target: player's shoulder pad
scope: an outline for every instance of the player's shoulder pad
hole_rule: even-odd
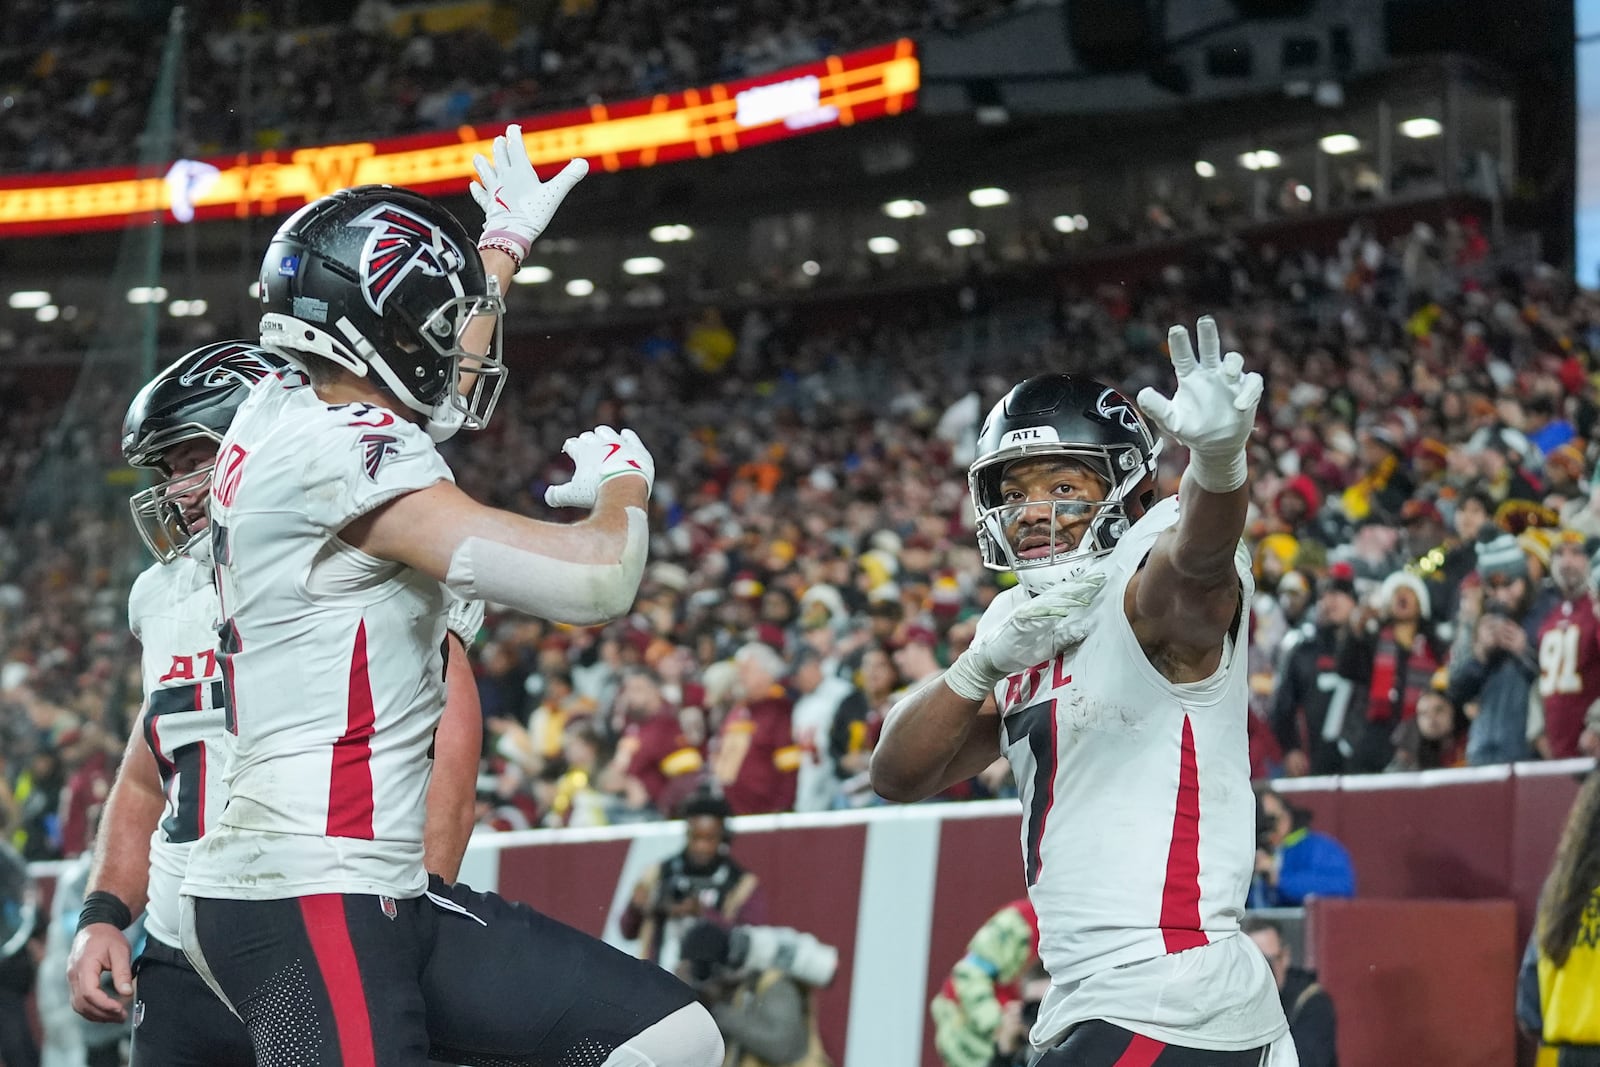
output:
[[[128,626],[134,637],[142,639],[142,620],[161,603],[171,585],[167,565],[156,563],[143,570],[135,580],[130,590],[128,600]]]
[[[454,477],[432,441],[420,427],[385,408],[365,403],[331,405],[319,404],[307,408],[296,429],[296,458],[304,473],[301,488],[309,515],[336,529],[389,499]]]

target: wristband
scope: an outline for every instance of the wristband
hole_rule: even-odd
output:
[[[86,897],[78,919],[77,930],[82,931],[86,926],[98,923],[109,923],[121,930],[127,929],[133,923],[133,915],[128,906],[115,894],[104,891],[94,891]]]
[[[531,248],[531,242],[509,230],[498,229],[484,232],[476,245],[480,251],[491,250],[501,251],[512,259],[519,267]]]

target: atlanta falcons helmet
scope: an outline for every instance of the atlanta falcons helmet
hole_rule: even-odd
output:
[[[1133,403],[1120,392],[1091,379],[1064,374],[1031,377],[1012,388],[992,409],[980,430],[975,459],[969,469],[969,487],[977,518],[977,538],[985,565],[991,569],[1015,571],[1019,583],[1034,594],[1082,570],[1090,560],[1108,553],[1155,500],[1155,472],[1161,444]],[[1045,456],[1069,458],[1083,463],[1107,485],[1104,501],[1090,504],[1056,500],[1056,519],[1069,509],[1088,515],[1087,527],[1077,543],[1034,559],[1020,558],[1005,531],[1021,504],[1005,504],[1001,489],[1006,470],[1015,461]],[[1058,523],[1051,522],[1052,538]]]
[[[260,273],[261,344],[293,360],[299,353],[321,357],[359,376],[368,377],[410,409],[426,416],[429,435],[440,442],[461,428],[478,429],[487,424],[504,383],[500,324],[503,302],[493,279],[486,276],[471,236],[451,213],[425,196],[391,186],[369,185],[337,192],[306,205],[283,223],[267,249]],[[460,345],[463,332],[477,315],[495,315],[495,329],[488,354],[469,353]],[[464,378],[472,382],[465,395],[461,390]]]
[[[192,554],[204,532],[192,532],[184,514],[184,502],[205,489],[214,463],[208,462],[194,471],[174,476],[165,459],[171,449],[199,438],[219,447],[238,409],[255,383],[289,366],[284,359],[248,341],[233,340],[209,344],[192,351],[161,371],[136,394],[123,421],[121,448],[129,465],[154,470],[167,477],[129,499],[136,528],[149,550],[165,564],[180,554]]]

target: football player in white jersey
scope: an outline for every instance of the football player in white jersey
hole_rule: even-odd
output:
[[[1186,329],[1176,326],[1168,337],[1179,386],[1172,400],[1146,389],[1136,406],[1114,388],[1071,375],[1045,375],[1020,382],[990,411],[969,477],[985,564],[1014,571],[1019,585],[995,598],[969,651],[893,708],[872,762],[873,786],[891,801],[918,801],[974,774],[1003,753],[1012,765],[1023,809],[1021,840],[1026,880],[1040,923],[1040,955],[1053,981],[1030,1037],[1046,1067],[1102,1067],[1123,1063],[1177,1067],[1253,1067],[1295,1062],[1270,970],[1239,927],[1254,861],[1254,813],[1247,751],[1246,614],[1253,587],[1241,540],[1247,505],[1246,447],[1263,384],[1235,352],[1223,357],[1216,323],[1201,319],[1197,361]],[[1190,459],[1177,499],[1154,499],[1158,443],[1149,422],[1189,449]]]
[[[284,222],[267,249],[261,274],[262,343],[303,368],[310,384],[283,376],[260,383],[241,407],[220,449],[209,503],[223,617],[221,649],[230,710],[229,806],[190,857],[183,893],[182,944],[202,975],[243,1019],[260,1061],[310,1067],[419,1067],[430,1058],[454,1064],[587,1064],[596,1067],[713,1067],[723,1054],[714,1020],[678,979],[525,907],[428,877],[422,857],[428,744],[439,716],[445,590],[579,626],[611,621],[631,607],[645,563],[653,459],[634,434],[600,426],[565,443],[576,473],[545,496],[552,505],[592,509],[581,523],[546,523],[478,504],[456,488],[435,440],[486,424],[505,379],[500,354],[500,292],[584,166],[579,162],[543,184],[530,166],[515,126],[479,166],[486,228],[476,244],[455,217],[428,198],[382,185],[345,190],[311,203]]]
[[[133,1063],[171,1067],[252,1067],[256,1056],[243,1026],[197,975],[180,949],[178,893],[192,844],[213,828],[224,803],[224,698],[216,641],[220,615],[212,572],[204,499],[218,445],[251,386],[288,365],[252,342],[226,341],[197,348],[157,374],[135,397],[124,420],[122,446],[129,464],[159,472],[163,480],[130,499],[136,528],[158,562],[138,576],[129,597],[129,626],[141,642],[145,702],[106,808],[67,975],[74,1009],[92,1022],[124,1021],[128,1016],[120,998],[133,993]],[[431,868],[454,877],[472,825],[472,790],[481,744],[481,718],[461,639],[472,640],[483,606],[459,601],[452,605],[452,662],[462,683],[451,686],[453,701],[437,744],[441,767],[430,792]],[[120,931],[146,911],[146,945],[137,963],[130,964],[128,942]],[[116,997],[99,985],[104,974],[111,975]]]

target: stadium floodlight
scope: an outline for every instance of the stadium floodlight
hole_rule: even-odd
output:
[[[1203,159],[1195,161],[1193,165],[1195,173],[1200,177],[1204,179],[1208,179],[1213,178],[1216,174],[1216,167],[1210,162]]]
[[[1443,130],[1442,124],[1436,119],[1429,117],[1415,117],[1399,122],[1399,130],[1403,136],[1414,139],[1422,139],[1440,135]]]
[[[247,295],[252,300],[260,298],[261,288],[259,280],[251,282],[247,290]]]
[[[176,317],[187,317],[189,314],[189,301],[180,299],[172,301],[168,305],[168,311],[171,316]]]
[[[1267,149],[1259,149],[1241,154],[1238,158],[1238,162],[1246,169],[1253,171],[1275,168],[1281,164],[1281,156],[1273,150]]]
[[[579,278],[568,281],[564,289],[568,295],[575,297],[586,297],[591,295],[595,289],[594,283],[590,279]]]
[[[1010,202],[1011,196],[1005,189],[994,187],[982,187],[970,191],[968,195],[969,202],[974,206],[982,208],[998,206],[1002,206]]]
[[[802,273],[809,277],[817,277],[821,272],[821,266],[816,260],[806,260],[801,265]]]
[[[139,286],[131,288],[127,291],[127,301],[132,304],[164,303],[167,299],[169,293],[165,287],[157,286]]]
[[[882,212],[893,219],[905,219],[924,215],[927,209],[923,202],[913,199],[895,199],[882,205]]]
[[[1297,183],[1293,188],[1293,194],[1298,201],[1302,203],[1309,203],[1313,198],[1313,191],[1306,185]]]
[[[1074,216],[1068,215],[1057,215],[1052,220],[1052,225],[1055,230],[1062,233],[1075,233],[1078,227]]]
[[[657,257],[651,256],[642,256],[625,259],[621,267],[625,273],[631,275],[648,275],[661,273],[665,266],[664,261]]]
[[[685,224],[664,224],[653,227],[649,232],[650,238],[659,243],[668,243],[688,241],[693,237],[693,229]]]
[[[512,277],[514,283],[526,285],[533,284],[541,284],[550,281],[554,273],[547,266],[533,264],[521,267]]]
[[[37,321],[44,323],[53,322],[60,316],[60,308],[53,304],[46,304],[35,309],[35,317]]]
[[[1073,218],[1078,231],[1083,231],[1087,229],[1088,225],[1088,220],[1082,213],[1074,214]]]
[[[9,306],[14,309],[39,309],[51,303],[51,293],[44,291],[18,291],[10,294],[8,301]]]
[[[957,247],[967,247],[982,243],[984,236],[981,231],[965,227],[949,230],[946,237],[950,244]]]
[[[1361,147],[1361,141],[1355,136],[1345,133],[1338,133],[1324,136],[1319,141],[1319,145],[1324,153],[1335,155],[1346,154],[1359,151]]]
[[[881,255],[891,255],[897,253],[900,249],[900,244],[895,238],[888,236],[875,236],[868,239],[867,247],[871,252]]]

